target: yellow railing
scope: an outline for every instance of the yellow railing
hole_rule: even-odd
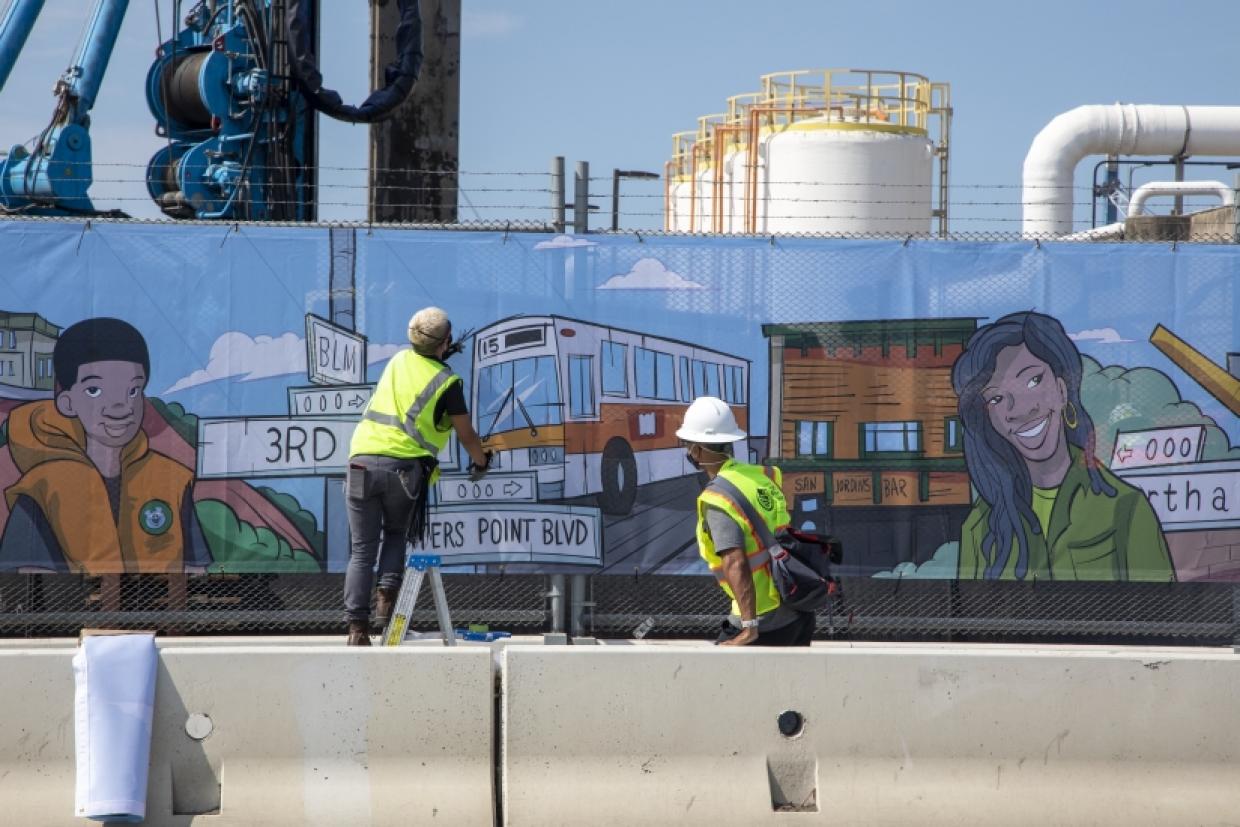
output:
[[[761,78],[764,99],[767,105],[784,109],[809,109],[832,120],[847,123],[875,123],[908,130],[927,131],[929,117],[932,112],[932,87],[936,85],[923,75],[894,70],[848,69],[817,69],[779,72],[765,75]],[[788,120],[796,119],[795,115],[787,115]]]

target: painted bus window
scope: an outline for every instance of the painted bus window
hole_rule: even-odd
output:
[[[569,360],[570,384],[569,388],[570,406],[570,415],[575,418],[594,417],[597,413],[595,402],[592,363],[593,357],[589,355],[570,355]]]
[[[603,341],[602,346],[602,391],[604,395],[615,396],[627,396],[628,392],[626,364],[627,360],[627,345],[611,341]]]
[[[674,376],[674,359],[670,354],[637,346],[635,350],[635,372],[637,395],[642,398],[675,401]]]

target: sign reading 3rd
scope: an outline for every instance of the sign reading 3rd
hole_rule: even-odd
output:
[[[537,491],[534,473],[491,473],[479,482],[470,482],[467,477],[454,476],[441,478],[437,485],[437,503],[442,504],[460,504],[490,502],[537,502]]]
[[[319,385],[355,385],[365,383],[367,359],[365,337],[312,314],[306,314],[307,371],[310,382]]]

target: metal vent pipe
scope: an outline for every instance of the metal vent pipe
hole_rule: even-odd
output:
[[[1165,155],[1171,157],[1240,155],[1240,106],[1190,106],[1117,103],[1113,105],[1088,105],[1075,108],[1056,117],[1035,136],[1024,162],[1022,186],[1023,221],[1022,232],[1029,236],[1063,235],[1072,232],[1074,171],[1078,162],[1089,155],[1100,154],[1131,155]]]

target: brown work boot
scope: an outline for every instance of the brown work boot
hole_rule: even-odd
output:
[[[379,587],[377,591],[375,617],[375,622],[382,628],[386,628],[398,596],[399,588],[387,588]]]
[[[351,620],[348,625],[348,632],[347,645],[352,646],[371,646],[371,641],[369,635],[369,630],[367,621]]]

